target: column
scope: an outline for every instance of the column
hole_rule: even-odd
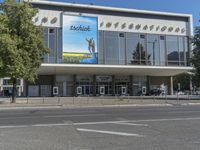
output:
[[[147,90],[146,93],[147,91],[147,95],[149,93],[150,89],[150,76],[147,76],[146,86]]]
[[[73,75],[73,96],[74,96],[78,95],[76,93],[76,75]]]
[[[65,80],[63,83],[63,96],[67,96],[67,82]]]
[[[128,76],[130,77],[130,85],[129,89],[130,87],[130,91],[129,95],[132,96],[133,96],[133,76],[132,75]]]
[[[173,92],[173,76],[171,76],[170,79],[170,95],[171,95],[175,94]]]
[[[115,96],[115,77],[116,76],[112,75],[112,95]]]
[[[92,88],[93,97],[94,96],[96,96],[96,75],[93,75]]]

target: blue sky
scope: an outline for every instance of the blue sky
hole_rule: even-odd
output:
[[[200,24],[198,21],[200,18],[200,0],[58,0],[56,1],[68,2],[73,2],[86,4],[93,3],[96,5],[110,6],[127,8],[140,9],[150,10],[161,11],[171,12],[184,13],[188,13],[193,15],[194,21],[194,26],[200,25]],[[51,1],[55,1],[56,0],[49,0]]]
[[[88,44],[86,40],[87,38],[88,40],[92,38],[96,44],[94,45],[97,46],[97,31],[98,22],[96,17],[81,17],[65,15],[63,21],[64,32],[63,43],[63,50],[64,52],[68,52],[89,53],[88,46]],[[81,24],[81,27],[90,27],[90,31],[70,30],[72,25],[76,27],[80,27]]]

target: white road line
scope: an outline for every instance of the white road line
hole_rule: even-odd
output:
[[[142,126],[147,127],[149,125],[147,124],[138,124],[125,122],[115,122],[114,124],[124,125],[137,126]]]
[[[64,117],[83,117],[96,116],[105,116],[105,114],[90,114],[80,115],[76,114],[78,115],[57,115],[47,116],[43,116],[43,118],[51,118]]]
[[[29,126],[25,125],[18,125],[16,126],[0,126],[0,129],[13,128],[24,128]]]
[[[144,137],[144,135],[135,134],[131,133],[119,132],[110,131],[100,130],[87,129],[81,128],[77,128],[77,131],[86,132],[100,133],[107,134],[115,135],[126,136],[140,137]]]
[[[163,119],[156,119],[140,120],[134,120],[118,121],[110,121],[94,122],[88,122],[78,123],[74,123],[74,125],[88,125],[103,124],[107,124],[112,123],[110,124],[121,123],[132,123],[133,121],[133,123],[137,122],[135,123],[140,122],[159,122],[163,121],[161,122],[166,121],[177,121],[192,120],[200,120],[200,117],[194,117],[192,118],[179,118]]]
[[[134,120],[118,121],[111,121],[95,122],[91,122],[75,123],[65,123],[49,124],[42,124],[28,125],[24,125],[8,126],[0,126],[0,129],[5,128],[15,128],[32,127],[43,127],[60,126],[64,126],[75,125],[73,126],[82,125],[90,125],[107,124],[114,124],[118,123],[117,124],[121,123],[125,124],[141,122],[157,122],[174,121],[178,121],[195,120],[200,120],[200,117],[195,117],[197,118],[193,117],[195,118],[180,118],[164,119],[157,119],[141,120]]]
[[[167,112],[170,113],[174,114],[181,113],[199,113],[200,111],[170,111],[172,112]]]
[[[179,118],[165,119],[155,119],[141,120],[134,120],[128,122],[159,122],[172,121],[180,121],[193,120],[200,120],[200,117],[194,117],[190,118]]]

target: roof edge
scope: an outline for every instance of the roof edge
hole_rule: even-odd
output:
[[[33,4],[49,5],[53,6],[57,6],[72,7],[86,8],[100,10],[104,10],[120,12],[136,13],[141,14],[149,14],[156,15],[167,16],[171,16],[187,18],[192,18],[192,14],[179,13],[175,13],[159,11],[142,10],[140,9],[131,9],[127,8],[113,7],[104,6],[90,5],[82,4],[72,3],[60,2],[56,2],[41,0],[25,0],[23,1],[28,1]]]

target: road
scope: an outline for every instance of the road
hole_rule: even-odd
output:
[[[67,109],[63,108],[51,109],[53,108],[45,109],[26,109],[0,110],[0,149],[3,150],[189,150],[200,150],[200,106],[174,106],[172,107],[113,107],[91,108],[81,108]]]

